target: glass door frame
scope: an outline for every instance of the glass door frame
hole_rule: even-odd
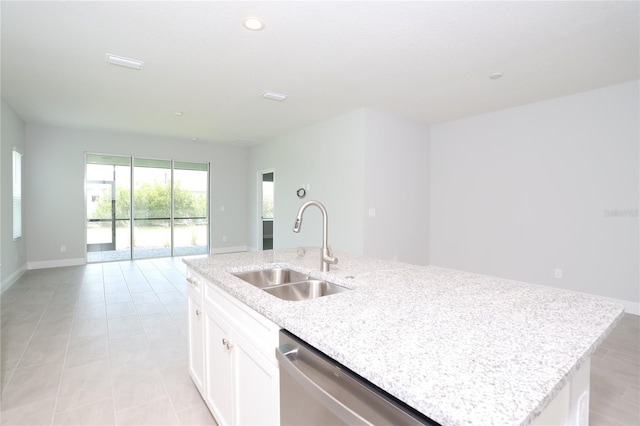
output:
[[[199,217],[191,219],[206,219],[206,248],[205,253],[194,253],[198,254],[209,254],[211,247],[211,181],[211,163],[193,161],[158,159],[115,154],[102,154],[94,152],[85,152],[84,164],[85,226],[85,258],[88,263],[88,253],[93,251],[88,243],[87,223],[98,221],[112,221],[112,240],[108,247],[115,252],[116,246],[116,236],[117,214],[114,204],[117,198],[115,176],[113,181],[87,180],[87,168],[89,155],[129,158],[130,163],[129,178],[129,259],[111,259],[95,260],[91,262],[99,262],[144,259],[150,259],[156,257],[134,257],[135,242],[134,237],[134,203],[135,159],[166,161],[170,162],[170,173],[171,177],[170,196],[170,257],[175,256],[176,249],[175,244],[175,186],[174,175],[176,163],[190,163],[205,166],[202,171],[206,171],[206,218]],[[111,219],[91,219],[87,218],[88,186],[91,184],[111,184],[112,189],[111,212]],[[94,246],[105,246],[101,243]],[[189,254],[180,254],[181,257]],[[157,256],[158,258],[167,256]]]
[[[169,225],[169,247],[168,256],[173,256],[174,234],[173,230],[174,222],[173,218],[174,190],[173,171],[174,161],[172,160],[144,157],[137,157],[131,156],[132,163],[131,174],[131,197],[130,201],[131,207],[131,259],[134,260],[148,259],[158,257],[168,257],[164,255],[156,256],[136,256],[136,252],[141,253],[145,249],[139,246],[136,240],[140,241],[140,238],[136,238],[136,222],[143,221],[168,221]],[[157,169],[159,170],[163,169],[168,171],[170,183],[169,188],[169,206],[168,217],[138,217],[136,210],[136,170],[144,168]],[[153,166],[155,162],[164,164]],[[162,166],[168,165],[168,168]],[[140,237],[140,231],[137,236]]]
[[[210,232],[211,228],[211,208],[210,193],[211,187],[210,183],[211,173],[211,167],[210,163],[202,163],[190,161],[172,160],[171,163],[171,179],[172,183],[171,188],[171,237],[172,241],[171,246],[171,257],[175,256],[176,246],[176,241],[175,234],[176,226],[175,222],[177,218],[179,220],[190,219],[206,219],[206,254],[210,254],[211,244],[211,236]],[[206,204],[205,217],[191,217],[187,218],[181,217],[176,218],[176,213],[175,192],[176,186],[175,174],[176,170],[195,170],[191,168],[184,168],[186,164],[195,164],[206,165],[206,169],[201,171],[206,171]],[[183,167],[179,167],[182,163]],[[175,166],[177,162],[178,167]]]
[[[111,219],[86,219],[86,223],[93,222],[104,222],[111,221],[111,243],[94,243],[90,244],[87,242],[86,246],[88,252],[95,251],[116,250],[116,210],[115,206],[116,198],[116,194],[115,179],[111,181],[106,181],[96,180],[86,181],[87,186],[99,184],[102,185],[111,185]],[[98,249],[93,251],[92,248]]]
[[[121,188],[129,192],[131,159],[130,155],[107,154],[98,152],[84,151],[84,185],[84,205],[83,212],[85,232],[85,239],[84,243],[85,259],[87,263],[129,260],[131,256],[130,245],[127,241],[130,237],[130,229],[123,233],[119,226],[124,221],[130,223],[131,206],[127,206],[127,210],[122,218],[118,217],[118,212],[122,212],[119,194]],[[89,203],[96,202],[91,198],[90,187],[91,183],[111,185],[111,197],[109,205],[110,219],[105,214],[103,218],[90,216],[89,212]],[[111,243],[107,246],[103,243],[89,245],[91,229],[90,222],[101,222],[112,221],[111,234]],[[91,170],[94,165],[109,167],[108,171]],[[120,167],[127,169],[123,176]],[[118,249],[120,245],[124,245],[123,249]],[[112,235],[115,227],[115,237]],[[91,219],[105,219],[96,221]]]

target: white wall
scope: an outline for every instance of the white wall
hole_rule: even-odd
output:
[[[428,246],[429,208],[429,127],[415,122],[370,109],[365,109],[365,187],[364,254],[389,259],[396,259],[403,262],[425,265],[429,262]],[[370,217],[368,211],[375,208],[375,217]]]
[[[628,309],[639,311],[639,232],[638,219],[639,185],[639,85],[637,81],[433,126],[431,136],[431,196],[430,255],[432,264],[600,295],[625,301]],[[553,277],[556,268],[562,269],[562,279]],[[607,212],[618,210],[625,216],[612,216]]]
[[[27,125],[25,148],[25,212],[26,259],[32,264],[73,262],[84,258],[84,220],[83,167],[84,151],[197,161],[212,161],[212,249],[257,248],[257,171],[275,168],[275,248],[320,245],[320,212],[308,209],[301,234],[291,232],[295,213],[304,200],[318,199],[326,205],[330,216],[330,243],[334,249],[421,264],[428,263],[625,300],[629,310],[639,312],[638,219],[640,138],[638,81],[428,127],[366,108],[359,109],[288,134],[249,149],[165,139]],[[2,279],[6,278],[5,261],[21,252],[6,250],[7,212],[6,172],[10,172],[11,139],[21,142],[24,123],[3,105],[2,154]],[[306,198],[300,201],[294,192],[305,183],[311,187]],[[562,279],[554,278],[554,269],[563,269]],[[376,208],[376,218],[368,217],[368,208]],[[65,254],[58,251],[61,244],[68,246]]]
[[[252,249],[258,248],[257,233],[258,208],[257,177],[259,170],[275,168],[274,221],[274,248],[309,246],[321,246],[322,232],[320,211],[313,206],[305,211],[303,225],[300,234],[292,233],[293,226],[298,207],[308,200],[318,200],[326,206],[329,218],[329,243],[334,250],[362,253],[363,218],[362,209],[364,197],[364,144],[363,137],[364,109],[358,109],[253,147],[250,156],[249,174],[250,178],[249,198],[252,206],[249,224]],[[295,191],[307,183],[311,186],[304,199],[299,199]]]
[[[428,158],[429,130],[426,126],[367,108],[361,108],[254,147],[251,152],[250,177],[251,181],[250,200],[255,207],[251,219],[251,246],[257,248],[257,175],[260,170],[275,168],[275,200],[274,247],[320,246],[321,242],[321,215],[313,206],[305,212],[301,234],[292,233],[296,212],[303,202],[313,199],[321,201],[329,212],[329,244],[337,250],[422,264],[428,263],[428,195],[429,191]],[[311,188],[303,201],[296,196],[296,190],[307,183]],[[369,208],[376,209],[376,217],[369,217]]]
[[[1,132],[0,155],[0,174],[1,178],[0,197],[0,263],[1,267],[0,280],[2,290],[8,288],[26,269],[27,260],[25,238],[28,233],[28,228],[23,219],[23,238],[13,241],[13,227],[12,152],[14,147],[23,154],[25,153],[25,124],[9,105],[2,99],[1,104]],[[23,187],[23,197],[25,192]]]
[[[246,227],[248,206],[246,194],[247,182],[247,149],[228,145],[201,143],[171,139],[94,131],[84,131],[29,124],[26,128],[25,183],[26,192],[27,256],[30,268],[82,263],[85,257],[84,189],[84,152],[130,155],[141,157],[179,160],[211,163],[211,244],[213,250],[229,247],[246,247],[247,235]],[[67,245],[66,253],[60,253],[60,245]],[[227,242],[222,242],[222,235],[227,236]]]

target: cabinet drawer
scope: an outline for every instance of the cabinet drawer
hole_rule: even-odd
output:
[[[230,326],[246,340],[252,344],[258,352],[268,359],[273,364],[277,365],[277,361],[275,357],[275,349],[278,344],[278,334],[280,327],[271,321],[217,287],[215,284],[207,283],[204,290],[205,309],[211,309],[220,314],[229,322]]]
[[[202,298],[204,284],[204,280],[201,276],[194,272],[189,268],[187,271],[187,280],[186,278],[188,293],[197,300],[201,300]]]

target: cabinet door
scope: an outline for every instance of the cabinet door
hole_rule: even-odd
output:
[[[205,313],[205,356],[207,361],[205,375],[205,400],[219,425],[229,425],[234,424],[233,417],[234,390],[232,353],[233,349],[230,339],[230,330],[228,326],[219,316],[207,309]]]
[[[188,309],[189,355],[189,372],[196,386],[201,394],[203,391],[204,365],[204,340],[203,315],[201,306],[192,296],[188,296]]]
[[[236,425],[280,425],[279,370],[252,346],[243,341],[239,336],[234,336],[236,343],[233,348],[236,379]]]

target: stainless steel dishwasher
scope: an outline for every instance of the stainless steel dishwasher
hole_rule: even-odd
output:
[[[275,349],[280,366],[280,397],[281,425],[287,425],[439,425],[422,415],[290,333],[283,329],[280,333],[279,348]]]

